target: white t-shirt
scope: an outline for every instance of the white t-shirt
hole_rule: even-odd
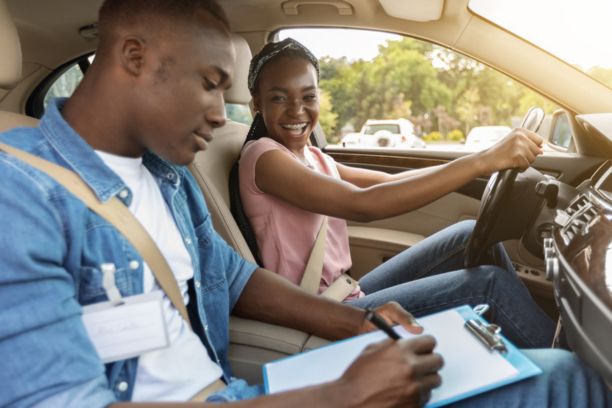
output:
[[[163,304],[170,341],[170,347],[145,353],[139,357],[138,367],[132,401],[185,401],[222,376],[222,369],[212,361],[200,339],[189,327],[172,304],[168,297],[164,293]],[[171,213],[153,176],[142,163],[142,158],[128,158],[95,151],[108,167],[117,173],[130,189],[133,197],[129,209],[141,223],[158,246],[173,271],[184,299],[186,305],[189,301],[187,281],[192,278],[194,273],[191,259]],[[144,293],[160,289],[149,267],[145,264],[144,268],[143,285]]]

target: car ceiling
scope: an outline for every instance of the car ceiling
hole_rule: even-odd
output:
[[[441,19],[431,22],[421,22],[391,17],[387,15],[378,0],[219,0],[227,13],[233,30],[245,38],[253,50],[259,49],[268,39],[271,32],[284,27],[327,26],[339,26],[359,28],[369,28],[409,35],[437,43],[483,62],[531,87],[573,113],[612,112],[612,90],[592,80],[572,67],[519,38],[475,16],[468,11],[468,0],[384,0],[399,3],[406,9],[428,1],[444,1]],[[101,0],[5,0],[17,24],[22,46],[25,73],[29,72],[28,65],[45,67],[50,70],[95,49],[96,40],[84,38],[79,34],[79,29],[95,23]],[[284,3],[298,4],[298,15],[289,15],[282,11]],[[331,3],[350,6],[352,15],[341,15]],[[573,86],[559,86],[570,82]]]
[[[250,43],[260,45],[269,33],[281,27],[296,26],[323,26],[370,27],[401,32],[407,28],[405,20],[389,17],[377,0],[353,0],[336,2],[350,7],[352,15],[340,15],[335,7],[323,2],[268,0],[221,0],[220,2],[226,11],[233,30],[244,35]],[[52,69],[71,59],[83,54],[95,48],[95,40],[83,38],[79,33],[79,29],[95,23],[102,0],[7,0],[8,7],[17,25],[22,45],[24,61],[37,63]],[[297,15],[287,15],[283,10],[282,3],[300,3]],[[451,2],[464,8],[466,0]]]

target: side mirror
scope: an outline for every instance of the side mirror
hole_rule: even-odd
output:
[[[568,151],[572,143],[572,132],[569,115],[563,110],[557,110],[552,114],[550,128],[547,137],[547,143],[556,150],[561,151]]]

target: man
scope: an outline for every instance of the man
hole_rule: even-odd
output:
[[[147,265],[127,241],[115,229],[46,175],[4,152],[0,156],[0,221],[5,232],[0,237],[0,384],[0,406],[35,406],[88,407],[121,406],[123,401],[187,401],[196,396],[203,401],[215,383],[224,382],[208,401],[237,401],[260,396],[262,390],[231,378],[227,358],[229,313],[292,327],[334,340],[348,337],[370,329],[362,310],[308,295],[274,274],[251,265],[229,248],[212,229],[210,217],[195,183],[184,166],[211,141],[211,130],[224,124],[223,92],[232,84],[233,58],[227,23],[220,7],[211,0],[106,0],[101,9],[99,22],[100,42],[96,58],[73,97],[50,105],[38,129],[18,129],[0,135],[0,140],[73,170],[87,183],[102,202],[116,196],[135,214],[156,242],[171,266],[192,316],[192,331],[168,299],[164,297],[164,320],[171,338],[168,347],[103,365],[84,324],[82,306],[108,301],[108,271],[123,298],[159,290]],[[432,352],[435,342],[429,335],[409,341],[387,341],[369,348],[337,381],[313,388],[247,400],[242,405],[271,407],[284,406],[418,406],[426,401],[432,388],[440,384],[441,357]],[[557,384],[545,375],[470,401],[476,405],[494,401],[543,402],[559,406],[582,401],[593,374],[582,370],[574,359],[563,353],[550,356],[550,367],[557,370]],[[392,303],[378,309],[385,318],[418,332],[409,314]],[[601,399],[602,392],[594,386],[588,391]]]

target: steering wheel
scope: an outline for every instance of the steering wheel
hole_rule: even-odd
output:
[[[472,267],[480,264],[484,255],[491,246],[497,242],[495,238],[494,230],[501,214],[502,204],[508,201],[512,193],[514,184],[518,174],[518,169],[514,168],[510,168],[492,174],[483,193],[481,200],[481,205],[477,221],[465,251],[465,267]],[[536,132],[543,121],[545,114],[541,108],[537,107],[532,107],[527,112],[520,127]]]

